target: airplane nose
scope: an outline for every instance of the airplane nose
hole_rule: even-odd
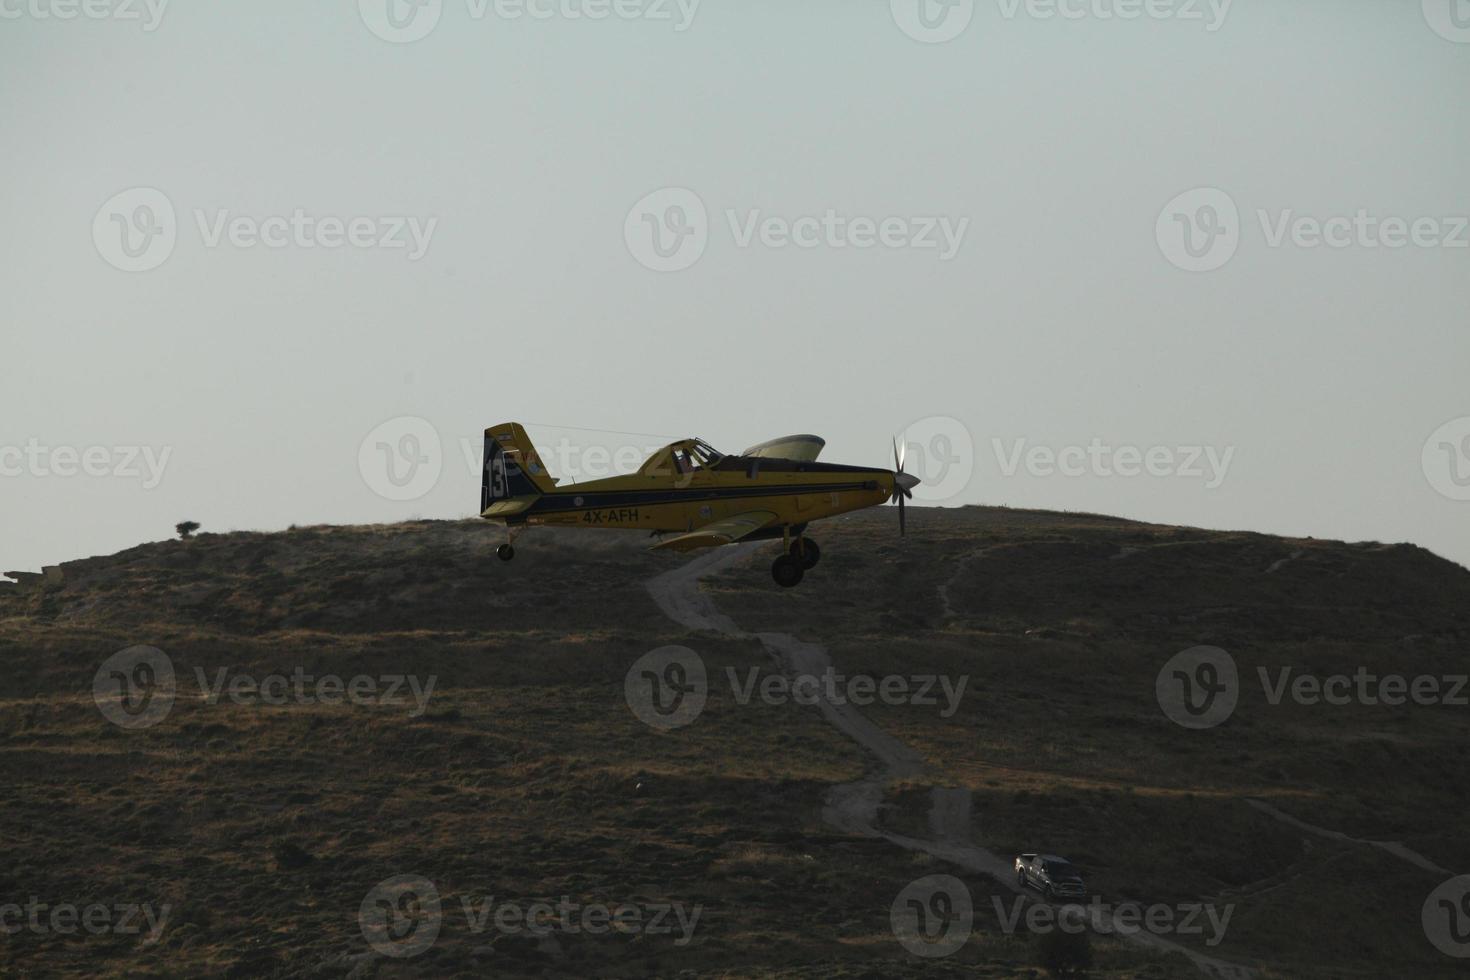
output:
[[[899,472],[895,474],[895,483],[901,488],[906,491],[920,484],[920,479],[913,475],[907,473]]]

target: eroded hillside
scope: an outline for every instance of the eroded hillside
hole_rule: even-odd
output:
[[[159,928],[62,931],[46,917],[0,940],[7,968],[39,975],[666,975],[1031,976],[1044,941],[1003,926],[1013,889],[935,857],[833,828],[821,811],[831,792],[874,771],[874,759],[809,706],[741,690],[781,671],[753,637],[679,626],[662,613],[643,583],[689,558],[648,553],[639,535],[536,531],[521,539],[513,564],[494,559],[500,532],[473,521],[200,536],[63,565],[54,575],[0,589],[0,760],[8,792],[0,820],[12,857],[0,871],[0,903],[149,908]],[[1445,876],[1353,839],[1396,843],[1450,872],[1470,865],[1461,818],[1470,800],[1470,709],[1452,704],[1332,704],[1269,696],[1282,676],[1463,676],[1470,633],[1470,573],[1414,547],[1324,542],[1151,526],[1104,518],[969,508],[910,511],[909,536],[898,538],[893,513],[872,512],[819,527],[824,558],[795,591],[777,590],[767,572],[769,545],[704,580],[703,591],[741,630],[780,631],[823,646],[844,676],[966,679],[953,707],[878,701],[862,711],[923,759],[922,772],[883,788],[882,827],[896,835],[932,836],[938,788],[964,794],[968,840],[999,853],[1041,849],[1068,854],[1107,900],[1231,907],[1230,928],[1213,952],[1272,976],[1452,975],[1455,965],[1426,939],[1420,907]],[[927,960],[897,941],[889,912],[910,882],[943,873],[964,879],[974,907],[973,932],[957,952]],[[691,724],[666,731],[639,721],[624,683],[641,656],[672,643],[694,650],[708,672],[707,704]],[[1169,720],[1155,685],[1172,656],[1201,644],[1225,650],[1239,669],[1238,705],[1213,727],[1190,729]],[[441,902],[435,941],[411,957],[384,954],[362,919],[383,881],[404,877],[432,882]],[[685,921],[672,929],[553,930],[543,937],[496,926],[486,910],[560,900]],[[164,716],[145,726],[93,695],[157,676],[101,670],[118,652],[143,645],[167,657],[177,693]],[[1094,976],[1187,976],[1188,962],[1097,937]],[[325,677],[360,683],[356,697],[322,695]]]

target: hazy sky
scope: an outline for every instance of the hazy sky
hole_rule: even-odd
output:
[[[1470,3],[1465,0],[974,0],[703,0],[361,0],[146,4],[135,0],[0,0],[1,296],[0,569],[27,569],[166,537],[185,518],[214,531],[471,515],[478,504],[478,434],[487,424],[519,419],[544,443],[652,444],[621,432],[703,436],[726,451],[795,431],[825,435],[829,460],[882,465],[905,427],[930,501],[1076,509],[1164,522],[1355,540],[1411,541],[1470,565]]]

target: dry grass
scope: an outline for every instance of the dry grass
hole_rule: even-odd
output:
[[[0,939],[0,972],[19,975],[242,976],[645,976],[1032,976],[1033,940],[1000,933],[988,896],[1009,894],[973,877],[977,934],[955,957],[923,962],[897,946],[888,923],[889,903],[911,879],[952,869],[884,843],[834,834],[819,817],[826,791],[861,774],[869,761],[806,707],[735,702],[722,671],[770,667],[757,644],[686,632],[660,615],[640,583],[680,559],[647,554],[638,535],[539,532],[525,537],[512,566],[493,559],[498,533],[474,523],[422,523],[376,528],[304,528],[281,534],[205,535],[67,565],[61,586],[0,589],[0,776],[8,789],[0,820],[9,858],[0,871],[0,901],[146,902],[174,909],[161,940],[21,934]],[[1467,800],[1466,711],[1272,707],[1250,698],[1220,730],[1188,734],[1166,722],[1153,702],[1153,675],[1170,654],[1199,642],[1227,647],[1243,665],[1294,663],[1323,673],[1359,663],[1411,673],[1463,669],[1470,575],[1422,552],[1151,527],[1101,518],[973,509],[911,512],[909,538],[899,542],[889,513],[864,514],[820,529],[824,560],[792,594],[774,589],[761,558],[709,584],[737,623],[824,641],[847,673],[965,673],[972,681],[954,718],[919,707],[870,708],[870,715],[929,757],[932,774],[891,794],[887,819],[897,831],[923,828],[929,780],[974,791],[974,839],[999,850],[1044,847],[1071,855],[1105,893],[1155,900],[1222,899],[1240,905],[1223,954],[1278,965],[1277,976],[1449,975],[1418,929],[1418,902],[1435,881],[1374,851],[1302,837],[1241,802],[1264,796],[1303,819],[1364,836],[1401,839],[1451,868],[1470,858],[1458,828]],[[458,900],[486,896],[701,905],[705,911],[687,947],[653,936],[564,936],[553,950],[469,930]],[[210,704],[197,696],[194,671],[264,674],[434,675],[438,686],[420,717],[401,706]],[[697,648],[717,680],[699,722],[670,734],[639,724],[623,701],[623,674],[641,653],[671,642]],[[357,908],[375,883],[404,872],[428,876],[446,897],[446,927],[431,952],[407,961],[366,958]],[[96,667],[114,651],[143,642],[166,650],[186,691],[163,724],[128,733],[104,721],[89,697]],[[1097,977],[1170,977],[1182,969],[1107,940],[1097,942]]]

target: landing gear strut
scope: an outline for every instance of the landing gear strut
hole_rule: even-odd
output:
[[[795,539],[789,547],[789,554],[800,562],[804,569],[810,569],[818,563],[821,552],[816,542],[803,536]]]
[[[516,532],[507,524],[506,526],[507,538],[506,542],[498,547],[496,551],[497,557],[504,562],[509,562],[515,557],[515,550],[513,546],[513,542],[516,536]]]
[[[805,571],[816,565],[820,557],[820,550],[817,543],[800,534],[793,539],[788,532],[782,536],[787,551],[776,558],[771,569],[773,579],[784,588],[794,587],[802,581]]]

